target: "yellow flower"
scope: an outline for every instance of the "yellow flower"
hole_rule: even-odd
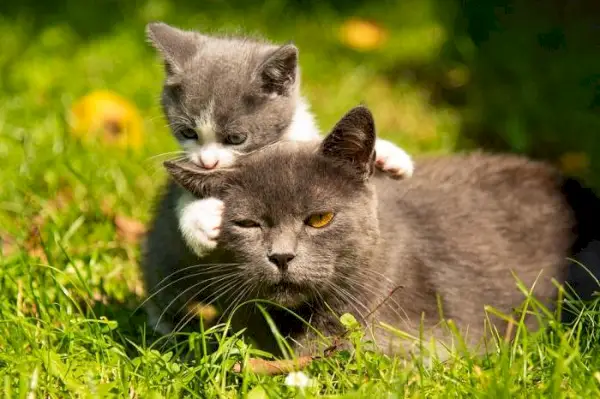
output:
[[[351,18],[343,24],[340,30],[340,40],[346,45],[355,49],[364,51],[371,50],[381,47],[387,38],[387,33],[384,29],[372,22],[355,18]]]
[[[114,92],[103,90],[98,90],[90,93],[80,99],[72,106],[69,121],[71,132],[74,136],[82,140],[97,138],[108,144],[123,148],[131,148],[136,149],[141,146],[143,139],[143,121],[136,107],[130,102]]]

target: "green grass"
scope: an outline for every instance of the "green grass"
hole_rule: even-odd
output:
[[[0,105],[0,231],[2,242],[0,260],[0,391],[6,398],[119,397],[235,397],[250,393],[254,398],[326,395],[354,397],[596,397],[600,392],[600,354],[596,346],[597,311],[588,310],[574,331],[555,325],[545,334],[520,334],[512,345],[504,344],[483,358],[465,352],[448,362],[434,362],[430,367],[389,358],[363,347],[315,363],[305,371],[318,383],[305,392],[284,385],[285,376],[269,377],[231,373],[231,366],[254,353],[237,338],[222,338],[219,331],[210,332],[223,341],[218,352],[189,364],[181,363],[169,348],[149,346],[142,313],[134,313],[143,295],[137,269],[139,245],[119,232],[114,221],[116,215],[148,222],[153,199],[165,176],[158,155],[176,149],[157,105],[163,71],[151,48],[145,43],[143,28],[147,20],[162,19],[187,27],[202,27],[208,31],[238,29],[262,33],[275,40],[294,40],[301,50],[304,90],[325,130],[354,104],[364,101],[374,110],[381,136],[391,138],[412,152],[446,152],[454,150],[464,120],[456,108],[430,102],[430,89],[411,73],[444,74],[449,63],[439,58],[452,33],[446,21],[456,10],[439,11],[434,1],[388,3],[378,8],[352,1],[344,10],[307,1],[288,4],[271,0],[261,8],[217,1],[176,5],[160,0],[141,2],[107,2],[102,6],[82,6],[76,2],[64,0],[49,8],[26,1],[23,6],[4,4],[0,19]],[[77,97],[100,87],[112,90],[134,101],[144,117],[146,143],[140,152],[118,151],[96,143],[80,144],[69,135],[65,120],[70,105]],[[390,40],[384,49],[363,54],[343,47],[335,32],[346,16],[354,13],[376,18],[390,30]],[[202,347],[202,335],[196,334],[188,341],[193,350]]]

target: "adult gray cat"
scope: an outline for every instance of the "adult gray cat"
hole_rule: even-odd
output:
[[[207,169],[230,166],[238,154],[247,153],[279,140],[307,141],[317,139],[319,132],[306,100],[300,94],[300,74],[298,66],[298,49],[292,44],[280,45],[244,37],[220,37],[204,35],[193,31],[184,31],[160,22],[147,24],[147,36],[163,57],[166,73],[161,102],[173,133],[191,161]],[[216,198],[195,198],[183,193],[177,203],[180,230],[189,247],[201,256],[212,250],[216,245],[221,226],[223,202]],[[376,144],[379,168],[394,177],[410,177],[413,169],[412,160],[404,151],[389,141],[378,140]]]
[[[340,334],[341,328],[330,309],[339,315],[347,311],[364,318],[374,308],[372,317],[418,337],[421,321],[426,337],[448,338],[439,323],[439,305],[445,317],[453,320],[470,344],[478,343],[484,334],[484,306],[489,305],[507,314],[520,305],[525,296],[518,291],[513,273],[529,288],[535,283],[535,296],[551,308],[557,291],[550,279],[563,283],[567,274],[567,257],[575,240],[576,217],[562,192],[564,180],[553,167],[520,157],[478,154],[450,156],[420,160],[411,180],[392,182],[373,173],[375,133],[372,116],[365,107],[357,107],[344,116],[322,143],[279,143],[240,157],[233,167],[206,172],[186,161],[165,163],[173,179],[161,201],[149,235],[142,266],[149,293],[160,292],[150,300],[156,311],[164,314],[164,320],[172,322],[190,315],[180,311],[191,301],[215,302],[222,310],[231,311],[234,303],[253,298],[267,299],[294,310],[326,335]],[[179,232],[173,208],[179,191],[184,189],[198,196],[215,195],[226,204],[218,250],[200,260],[187,248]],[[285,311],[270,308],[270,314],[283,335],[291,337],[300,352],[311,351],[312,335],[305,325]],[[278,351],[262,316],[257,312],[246,311],[233,315],[234,325],[246,331],[263,349]],[[379,329],[374,332],[378,343],[384,350],[399,350],[390,335]],[[504,322],[494,319],[494,323],[503,334]],[[395,289],[383,306],[377,306]]]

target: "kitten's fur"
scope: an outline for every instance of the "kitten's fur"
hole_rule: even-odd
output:
[[[363,317],[382,302],[393,288],[401,286],[372,317],[417,336],[422,315],[426,336],[446,337],[439,324],[438,304],[447,318],[453,319],[470,344],[480,341],[484,332],[484,305],[490,305],[508,314],[525,299],[517,289],[513,272],[529,288],[535,283],[535,296],[551,308],[556,291],[551,278],[564,282],[567,271],[566,258],[576,237],[574,215],[562,192],[563,178],[553,167],[519,157],[481,154],[460,155],[421,160],[412,179],[393,183],[371,173],[375,138],[372,116],[366,108],[356,107],[344,117],[322,143],[279,143],[239,158],[234,167],[206,172],[185,161],[165,164],[177,184],[171,182],[160,203],[150,233],[142,267],[150,295],[162,280],[180,270],[168,282],[187,276],[152,298],[154,313],[165,313],[165,321],[179,320],[178,310],[188,301],[216,302],[223,309],[238,301],[251,298],[269,299],[293,309],[325,334],[340,334],[341,327],[324,302],[339,314],[347,311]],[[182,187],[197,195],[218,195],[226,205],[218,250],[201,260],[186,247],[178,230],[177,218],[172,209]],[[260,312],[243,311],[233,317],[234,324],[256,340],[263,349],[278,351]],[[299,342],[299,352],[310,351],[310,331],[287,312],[271,309],[271,314],[281,332]],[[334,221],[319,230],[303,223],[311,213],[334,211]],[[294,255],[284,272],[268,259],[271,253]],[[384,350],[399,350],[388,335],[377,329],[375,337]],[[224,263],[220,268],[198,267],[183,272],[189,265]],[[262,227],[239,227],[240,220],[255,220]],[[492,318],[503,335],[504,322]]]
[[[319,132],[306,100],[300,95],[300,76],[298,68],[298,49],[292,44],[280,45],[244,38],[207,36],[196,32],[180,30],[163,23],[150,23],[147,27],[148,38],[161,54],[165,62],[166,76],[161,103],[175,137],[194,163],[209,169],[230,166],[238,154],[247,153],[282,139],[298,141],[309,141],[319,138]],[[224,204],[217,198],[198,200],[184,193],[177,204],[181,231],[190,248],[201,256],[216,247]],[[394,177],[410,177],[413,169],[412,160],[405,152],[390,142],[379,140],[377,144],[378,167]]]

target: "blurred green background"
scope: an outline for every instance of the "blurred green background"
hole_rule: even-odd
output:
[[[521,152],[557,161],[562,158],[568,169],[583,176],[600,188],[600,163],[592,156],[600,150],[600,2],[593,0],[551,0],[545,1],[505,0],[415,0],[391,1],[331,0],[268,0],[260,4],[241,0],[170,1],[164,0],[131,1],[119,0],[84,2],[73,0],[36,1],[28,0],[0,4],[0,96],[3,106],[1,134],[11,134],[10,127],[27,128],[40,122],[49,109],[67,108],[74,99],[92,89],[107,88],[132,99],[146,117],[148,136],[168,135],[156,104],[163,72],[154,53],[144,40],[144,23],[159,19],[186,28],[194,28],[206,32],[256,32],[276,41],[293,40],[301,50],[304,90],[325,130],[345,111],[361,100],[371,106],[377,118],[380,134],[393,138],[413,152],[442,151],[476,147]],[[340,31],[352,16],[373,22],[385,38],[369,50],[355,49],[340,39]],[[27,117],[11,118],[11,111]]]

